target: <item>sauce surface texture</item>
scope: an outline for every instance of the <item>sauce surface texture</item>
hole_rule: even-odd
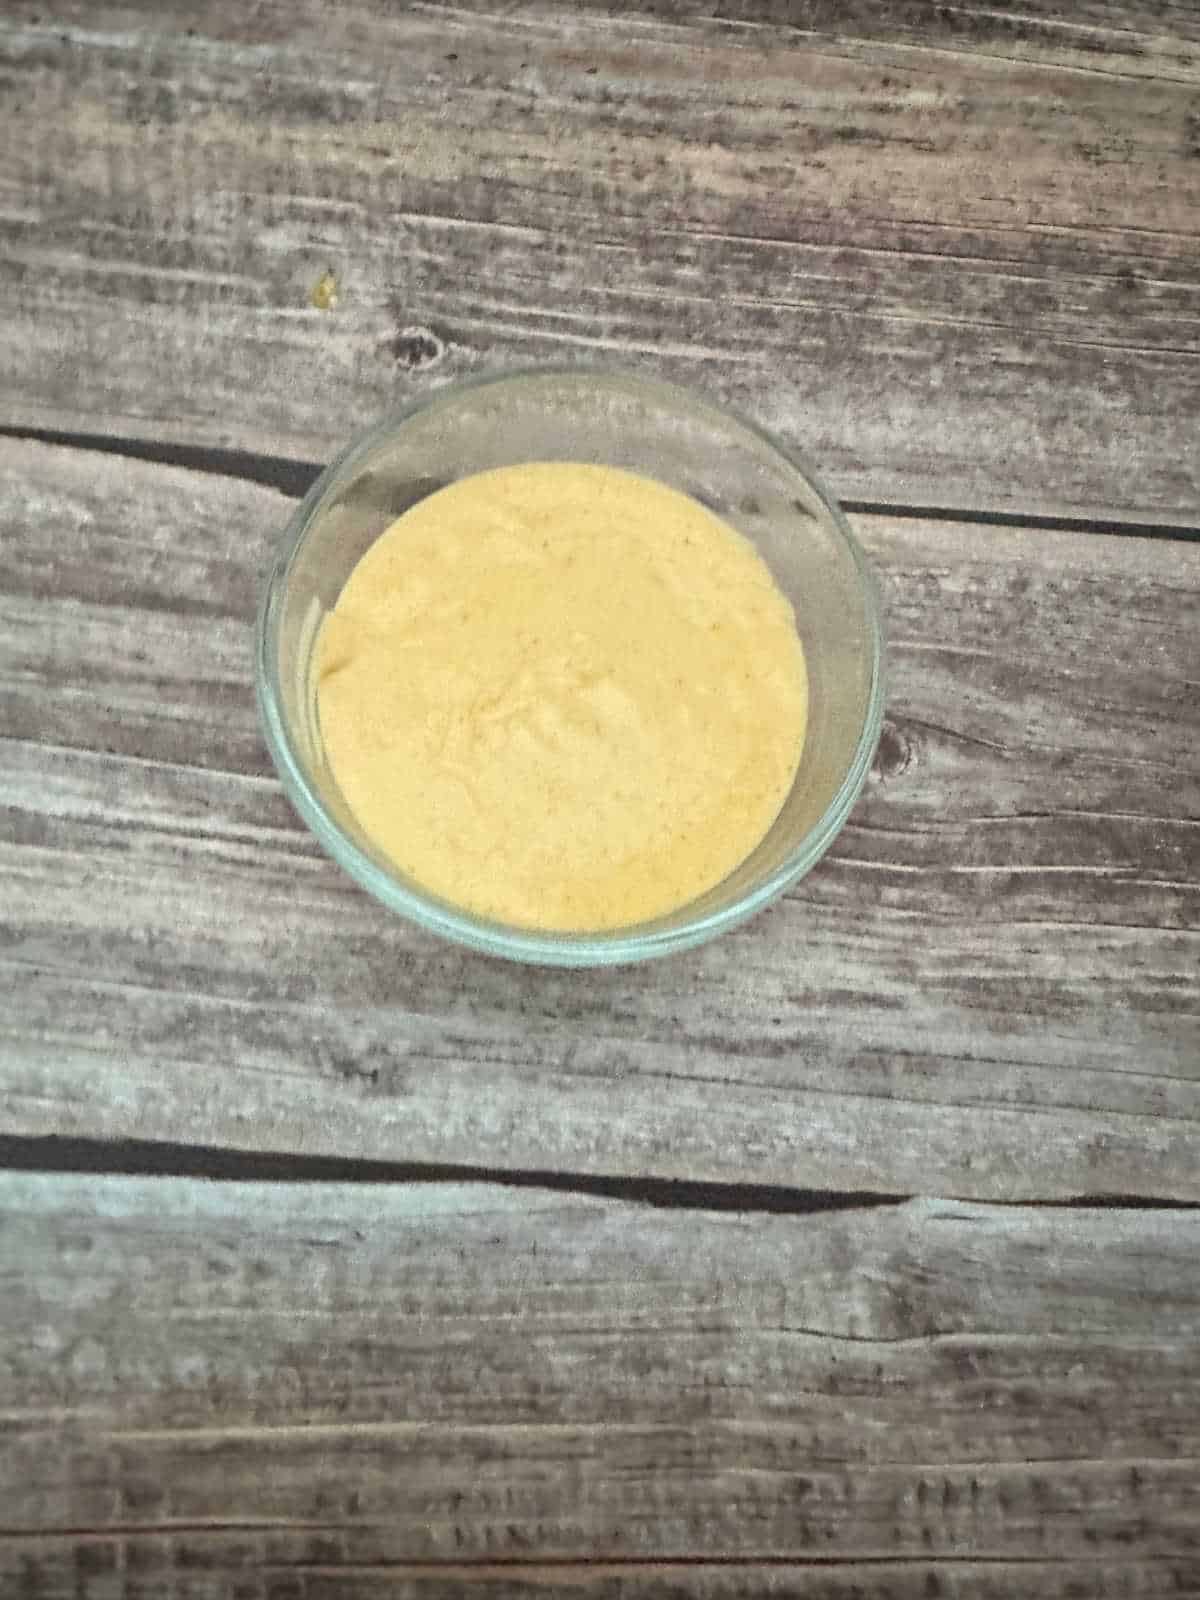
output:
[[[316,641],[317,708],[328,762],[351,811],[378,847],[423,888],[475,914],[513,925],[550,931],[607,931],[671,912],[715,885],[745,859],[768,831],[789,792],[801,756],[807,712],[807,676],[792,609],[750,541],[696,501],[656,481],[604,466],[533,462],[476,474],[426,497],[389,526],[355,566]]]

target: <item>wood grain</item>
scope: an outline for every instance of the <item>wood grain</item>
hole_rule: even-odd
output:
[[[878,0],[645,5],[349,5],[60,3],[0,17],[0,268],[7,290],[0,409],[3,424],[223,444],[321,459],[365,420],[433,384],[509,362],[600,360],[664,371],[736,403],[821,462],[842,494],[896,503],[1195,521],[1200,500],[1194,420],[1200,410],[1200,25],[1194,5],[1174,1],[932,5]],[[336,306],[317,310],[311,293],[327,268],[339,284]]]
[[[0,634],[0,874],[0,960],[11,995],[0,1019],[0,1123],[11,1133],[142,1139],[513,1169],[626,1174],[997,1199],[1117,1193],[1200,1200],[1200,724],[1194,627],[1200,547],[1183,543],[875,519],[859,522],[883,581],[892,638],[890,715],[869,789],[829,858],[771,913],[700,951],[648,967],[584,974],[513,968],[434,943],[383,912],[324,858],[283,801],[254,728],[249,644],[257,578],[290,504],[272,490],[179,469],[2,440],[4,588]]]
[[[1028,1560],[1032,1594],[1064,1594],[1114,1561],[1111,1594],[1196,1592],[1200,1543],[1195,1516],[1200,1439],[1200,1213],[989,1207],[934,1201],[812,1217],[669,1211],[498,1186],[252,1185],[9,1174],[0,1179],[0,1573],[18,1596],[59,1594],[78,1573],[95,1582],[86,1594],[226,1594],[235,1578],[253,1595],[447,1594],[461,1567],[482,1563],[475,1587],[520,1594],[539,1577],[494,1571],[495,1562],[617,1562],[617,1572],[576,1574],[576,1586],[603,1595],[735,1594],[734,1574],[670,1570],[677,1559],[848,1563],[867,1594],[998,1594]],[[844,1575],[774,1572],[763,1593],[852,1594]]]
[[[15,1591],[24,1600],[159,1600],[161,1572],[169,1570],[176,1550],[171,1595],[191,1600],[415,1600],[455,1600],[466,1594],[485,1600],[543,1600],[546,1595],[580,1596],[585,1600],[742,1600],[763,1595],[778,1600],[1007,1600],[1153,1600],[1200,1594],[1197,1564],[1191,1560],[1128,1560],[910,1561],[729,1563],[613,1563],[389,1564],[352,1570],[302,1560],[255,1568],[247,1558],[248,1540],[220,1536],[174,1538],[148,1555],[140,1543],[133,1551],[134,1573],[120,1567],[120,1548],[73,1539],[68,1555],[61,1548],[25,1545],[20,1579],[33,1586]]]

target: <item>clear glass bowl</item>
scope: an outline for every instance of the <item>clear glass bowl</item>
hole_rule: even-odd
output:
[[[877,596],[865,560],[836,503],[815,478],[761,431],[682,389],[630,376],[591,371],[540,370],[452,386],[378,425],[347,448],[318,478],[290,521],[262,597],[256,641],[256,683],[265,738],[287,794],[332,857],[383,904],[429,931],[504,958],[571,966],[623,963],[677,951],[711,938],[769,904],[814,865],[830,844],[859,794],[877,744],[883,704],[882,637]],[[741,866],[711,891],[666,917],[601,934],[545,933],[488,922],[436,897],[400,872],[359,828],[341,796],[323,754],[311,667],[315,633],[361,555],[398,515],[437,488],[478,471],[515,463],[554,460],[607,464],[659,479],[695,497],[751,538],[794,606],[810,677],[807,738],[793,788],[770,832]]]

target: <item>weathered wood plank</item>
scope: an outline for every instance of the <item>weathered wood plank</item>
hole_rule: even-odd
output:
[[[760,1560],[887,1561],[871,1593],[954,1593],[963,1561],[963,1594],[995,1593],[1012,1568],[986,1564],[1031,1560],[1037,1594],[1115,1560],[1113,1594],[1145,1593],[1176,1564],[1193,1592],[1200,1544],[1194,1512],[1200,1459],[1200,1212],[988,1208],[933,1200],[867,1211],[788,1216],[677,1212],[497,1186],[238,1185],[8,1174],[0,1179],[0,1575],[40,1574],[47,1595],[67,1572],[111,1581],[85,1593],[150,1593],[191,1577],[207,1595],[235,1577],[282,1594],[370,1593],[399,1579],[354,1570],[410,1562]],[[694,1587],[648,1572],[617,1581],[599,1572],[579,1581],[603,1594],[734,1593],[719,1573]],[[780,1573],[768,1593],[823,1593],[812,1574]],[[430,1571],[407,1593],[445,1593],[446,1577]],[[266,1574],[313,1585],[272,1590]]]
[[[1190,520],[1200,500],[1194,419],[1200,410],[1200,27],[1189,3],[961,4],[773,4],[619,6],[339,5],[335,25],[326,4],[168,7],[61,0],[51,13],[0,18],[0,269],[8,289],[0,422],[222,443],[321,458],[366,418],[424,386],[506,361],[613,359],[701,382],[812,453],[844,494],[895,502]],[[309,294],[327,266],[341,286],[335,309],[314,309]]]
[[[773,1600],[1039,1600],[1159,1600],[1200,1595],[1200,1565],[1192,1560],[1144,1560],[977,1562],[745,1562],[531,1563],[507,1562],[491,1565],[399,1563],[356,1570],[298,1559],[248,1571],[245,1536],[168,1538],[148,1555],[145,1540],[132,1551],[136,1575],[120,1565],[120,1547],[74,1541],[69,1553],[23,1540],[19,1556],[17,1600],[160,1600],[162,1573],[170,1573],[172,1600],[449,1600],[472,1594],[483,1600],[546,1600],[546,1595],[578,1595],[586,1600],[743,1600],[765,1594]]]
[[[544,1600],[548,1594],[599,1600],[831,1600],[1053,1600],[1186,1600],[1200,1594],[1200,1562],[1192,1558],[1144,1559],[892,1560],[784,1562],[612,1562],[390,1563],[351,1568],[291,1554],[286,1537],[270,1542],[271,1559],[258,1561],[252,1535],[194,1531],[116,1540],[22,1538],[0,1556],[0,1575],[11,1574],[14,1600],[162,1600],[164,1581],[170,1581],[170,1600],[459,1600],[464,1594],[482,1600]],[[293,1539],[296,1549],[328,1554],[328,1544],[316,1533]]]
[[[270,490],[176,469],[4,440],[0,744],[0,959],[9,996],[0,1023],[0,1118],[9,1132],[124,1137],[516,1168],[626,1173],[994,1198],[1109,1193],[1200,1198],[1200,723],[1194,630],[1200,546],[1085,536],[866,519],[860,525],[882,576],[893,638],[889,725],[867,793],[830,858],[771,913],[702,951],[646,968],[585,975],[514,969],[435,944],[382,912],[324,859],[281,797],[254,729],[249,644],[256,578],[288,503]]]
[[[812,1549],[799,1529],[812,1519],[816,1544],[841,1549],[819,1518],[852,1527],[858,1553],[1003,1553],[1051,1508],[1064,1525],[1056,1554],[1096,1554],[1132,1541],[1083,1533],[1111,1515],[1118,1530],[1144,1488],[1161,1520],[1144,1553],[1187,1551],[1195,1532],[1171,1525],[1170,1485],[1194,1477],[1198,1224],[1188,1215],[990,1211],[933,1202],[872,1216],[783,1218],[686,1216],[488,1188],[354,1191],[8,1178],[5,1182],[5,1404],[12,1435],[4,1526],[9,1533],[55,1525],[152,1529],[260,1521],[268,1532],[328,1533],[348,1518],[362,1559],[672,1552],[672,1519],[724,1492],[716,1522],[687,1550]],[[542,1527],[536,1547],[491,1522],[508,1515]],[[626,1510],[640,1502],[648,1514],[630,1543]],[[26,1261],[46,1263],[30,1282]]]

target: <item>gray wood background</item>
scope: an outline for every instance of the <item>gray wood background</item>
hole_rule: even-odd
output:
[[[0,1593],[32,1597],[299,1600],[582,1594],[603,1600],[1200,1594],[1200,10],[1188,0],[654,4],[62,4],[0,15]],[[866,793],[829,858],[770,913],[703,950],[651,967],[588,975],[513,969],[434,944],[385,916],[328,863],[282,801],[254,722],[249,648],[258,581],[296,496],[345,436],[387,408],[469,373],[542,360],[617,363],[699,384],[809,453],[848,503],[885,591],[893,671],[886,729]]]

